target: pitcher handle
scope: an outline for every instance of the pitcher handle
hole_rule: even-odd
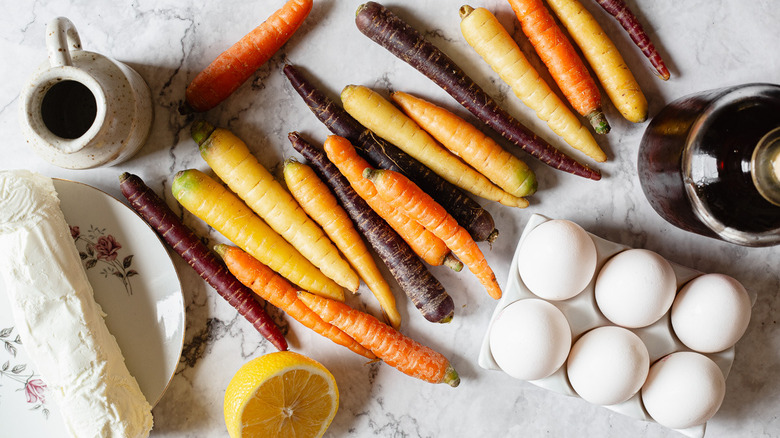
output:
[[[81,43],[80,38],[76,29],[72,22],[67,18],[63,17],[54,18],[47,26],[46,35],[46,42],[48,53],[48,58],[52,67],[65,66],[72,66],[71,50],[81,50]]]

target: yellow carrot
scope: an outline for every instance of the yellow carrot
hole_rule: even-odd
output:
[[[323,229],[348,260],[372,292],[379,303],[385,316],[392,326],[396,328],[400,327],[401,317],[396,307],[396,302],[390,287],[380,271],[361,236],[355,228],[347,213],[338,202],[336,198],[327,186],[316,174],[310,166],[289,158],[285,163],[283,172],[286,184],[291,193],[310,217],[314,219]]]
[[[364,86],[349,85],[340,93],[345,110],[367,128],[412,156],[451,183],[478,196],[510,206],[522,208],[528,206],[528,201],[509,194],[491,182],[484,176],[466,164],[441,146],[429,135],[394,105],[372,90]]]
[[[445,109],[420,98],[399,91],[391,94],[391,99],[404,110],[406,114],[444,146],[491,180],[494,183],[510,194],[519,197],[529,196],[536,191],[537,183],[533,171],[521,160],[504,149],[490,137],[465,120]]]
[[[177,173],[172,184],[172,193],[179,203],[187,210],[208,224],[232,242],[292,282],[305,289],[318,294],[343,301],[344,297],[343,288],[326,276],[277,233],[273,230],[236,196],[216,181],[199,170],[189,169]]]
[[[621,114],[628,120],[635,123],[646,121],[648,110],[647,101],[632,73],[614,44],[589,12],[576,0],[548,0],[548,4],[560,20],[579,47],[598,78],[607,95]]]
[[[402,372],[413,377],[432,383],[445,383],[453,387],[459,386],[460,378],[446,357],[432,349],[417,342],[394,329],[382,323],[372,316],[351,308],[345,304],[303,292],[299,292],[299,297],[304,303],[324,320],[339,328],[374,353],[378,358]]]
[[[207,122],[201,121],[192,124],[192,136],[199,146],[201,155],[218,176],[256,213],[271,227],[327,276],[352,292],[356,292],[359,286],[359,277],[345,260],[340,255],[338,250],[316,222],[310,219],[298,203],[257,159],[244,142],[227,129],[215,128]]]
[[[462,264],[452,257],[449,250],[443,241],[401,211],[393,207],[378,195],[372,183],[363,177],[364,170],[370,167],[367,161],[360,157],[350,142],[345,138],[331,134],[323,145],[327,155],[330,160],[346,178],[357,194],[398,233],[421,258],[435,267],[444,264],[456,271],[462,270]]]
[[[347,334],[336,327],[324,321],[314,312],[309,309],[298,297],[297,289],[291,284],[267,266],[239,248],[223,244],[219,244],[214,247],[215,252],[222,257],[228,269],[239,281],[265,300],[286,313],[308,328],[340,345],[344,346],[369,359],[374,359],[375,355]]]
[[[373,182],[381,196],[391,204],[405,212],[444,241],[452,251],[469,269],[481,282],[491,297],[499,299],[502,293],[494,274],[476,243],[470,236],[445,209],[405,176],[395,171],[378,169],[366,169],[364,175]]]
[[[588,130],[560,98],[552,90],[527,59],[513,38],[490,11],[484,8],[475,9],[469,6],[463,6],[460,10],[462,20],[460,26],[465,40],[510,87],[519,99],[536,113],[539,118],[545,121],[552,130],[571,146],[581,151],[598,162],[606,161],[606,155]],[[588,113],[597,131],[608,131],[608,127],[604,128],[606,121],[600,109]]]

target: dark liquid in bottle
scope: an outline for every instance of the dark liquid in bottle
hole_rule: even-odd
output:
[[[765,232],[780,227],[780,207],[768,202],[756,189],[750,171],[752,154],[755,146],[764,135],[780,125],[780,102],[773,105],[766,102],[756,102],[751,105],[743,107],[735,105],[725,108],[712,123],[711,128],[702,136],[701,149],[691,158],[692,182],[698,196],[712,213],[717,218],[725,225],[746,232]]]
[[[673,224],[683,229],[712,237],[719,236],[702,222],[694,211],[687,190],[691,190],[704,209],[726,227],[749,233],[762,233],[780,228],[780,207],[769,202],[756,190],[751,173],[751,160],[753,151],[761,138],[771,130],[780,126],[780,87],[745,92],[746,97],[734,98],[712,110],[711,101],[727,94],[728,90],[715,90],[675,101],[660,112],[648,127],[642,142],[638,159],[638,170],[643,189],[650,203],[660,215]],[[683,157],[687,155],[689,162],[686,168]]]
[[[65,139],[76,139],[85,134],[91,127],[97,115],[96,99],[90,90],[83,84],[76,81],[66,80],[52,86],[43,98],[41,106],[41,114],[44,125],[55,135]]]

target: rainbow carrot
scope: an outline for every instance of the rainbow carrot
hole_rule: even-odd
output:
[[[283,70],[290,83],[318,119],[334,134],[347,138],[372,165],[401,172],[411,178],[436,200],[447,208],[463,227],[467,229],[475,240],[494,242],[499,234],[493,219],[488,211],[464,192],[440,177],[421,163],[391,144],[383,140],[361,125],[296,68],[288,63]]]
[[[330,135],[326,140],[324,148],[328,157],[347,179],[352,187],[368,204],[375,211],[393,227],[419,256],[428,263],[434,266],[446,265],[456,271],[462,270],[462,264],[453,258],[444,242],[417,222],[382,199],[371,182],[363,177],[364,170],[370,168],[369,164],[359,156],[354,148],[348,140],[340,136]]]
[[[304,303],[324,320],[332,324],[340,329],[369,349],[379,358],[389,365],[410,376],[432,383],[445,383],[456,388],[460,382],[459,376],[446,357],[432,349],[417,342],[378,320],[370,315],[351,308],[345,304],[304,292],[300,292],[299,297]]]
[[[374,169],[366,169],[364,176],[373,182],[381,196],[391,204],[405,212],[443,240],[452,251],[469,269],[480,281],[486,289],[489,295],[495,299],[499,299],[502,293],[494,274],[476,243],[470,236],[441,205],[437,204],[433,199],[407,178],[400,173],[388,170]]]
[[[536,191],[537,183],[533,171],[521,160],[504,149],[490,137],[486,135],[470,123],[451,112],[422,99],[400,91],[391,94],[392,100],[402,108],[404,112],[440,143],[484,175],[503,190],[517,197],[529,196]]]
[[[314,312],[309,309],[298,297],[298,289],[267,266],[239,248],[223,244],[219,244],[214,247],[216,253],[222,257],[231,273],[240,281],[261,297],[282,310],[308,328],[340,345],[344,346],[358,354],[370,359],[375,359],[375,355],[343,331],[324,321]]]
[[[186,101],[190,109],[199,112],[206,111],[216,106],[234,92],[286,43],[298,29],[308,15],[313,5],[313,0],[289,0],[265,21],[220,55],[193,79],[186,90]]]
[[[212,178],[197,169],[189,169],[176,173],[171,189],[174,196],[183,207],[218,231],[231,241],[292,282],[305,289],[344,301],[344,289],[326,276],[281,236],[272,229],[234,194]]]
[[[329,278],[352,292],[356,292],[359,286],[359,278],[347,261],[343,259],[337,248],[317,223],[310,218],[297,202],[251,152],[245,143],[228,129],[215,127],[204,121],[197,121],[192,124],[191,133],[199,147],[201,155],[218,177],[273,229]]]
[[[451,183],[480,197],[509,206],[523,208],[528,206],[528,200],[509,194],[491,182],[484,176],[469,166],[440,145],[410,118],[380,94],[367,87],[358,85],[346,85],[341,94],[341,99],[346,111],[367,128],[412,156]]]
[[[549,128],[571,146],[599,162],[606,161],[606,155],[600,147],[591,133],[564,101],[554,92],[525,56],[515,40],[492,13],[484,8],[474,9],[466,5],[461,7],[461,31],[466,41],[472,47],[512,90],[519,99],[536,113],[539,118],[547,123]],[[604,134],[608,133],[610,128],[601,110],[595,110],[586,114],[597,133]]]
[[[198,237],[192,230],[187,227],[162,199],[147,186],[140,177],[126,172],[120,175],[120,190],[135,211],[210,285],[243,316],[267,339],[280,351],[288,350],[288,344],[279,328],[272,320],[254,294],[233,276],[219,259]]]
[[[641,123],[647,119],[648,109],[648,103],[636,80],[616,47],[598,23],[578,0],[546,0],[583,53],[605,91],[614,105],[626,120],[635,123]]]
[[[454,302],[442,285],[430,272],[422,261],[409,246],[352,188],[344,176],[327,157],[324,151],[303,139],[299,133],[293,132],[287,135],[293,147],[305,157],[313,166],[322,180],[326,181],[350,216],[357,229],[363,234],[378,256],[384,263],[401,288],[425,318],[429,321],[439,323],[447,323],[452,320],[454,313]]]
[[[519,21],[522,29],[564,95],[575,110],[589,120],[597,130],[604,129],[600,126],[606,122],[601,109],[601,96],[597,85],[571,43],[561,29],[556,23],[553,16],[544,5],[543,0],[508,0]]]
[[[532,132],[505,110],[467,75],[455,62],[437,47],[424,38],[422,34],[387,8],[376,2],[370,1],[358,7],[356,15],[356,25],[363,34],[418,70],[447,92],[457,101],[483,122],[510,141],[544,163],[556,169],[598,181],[601,177],[600,172],[583,165],[555,148]]]
[[[325,183],[319,178],[310,166],[289,158],[285,163],[283,173],[289,190],[309,216],[317,222],[349,261],[379,302],[385,316],[394,328],[400,327],[401,317],[396,307],[396,302],[389,285],[383,276],[364,242],[347,213],[339,204],[336,198]]]
[[[654,68],[658,76],[663,80],[668,80],[670,76],[669,70],[636,16],[630,9],[623,0],[595,0],[600,6],[617,20],[627,33],[632,40],[649,61]]]

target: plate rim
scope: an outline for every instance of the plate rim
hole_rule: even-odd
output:
[[[157,240],[161,245],[171,263],[178,285],[178,293],[181,297],[182,309],[181,307],[182,323],[182,334],[175,363],[180,363],[186,335],[186,325],[187,321],[186,306],[184,300],[183,287],[181,277],[168,248],[168,244],[163,240],[155,229],[139,214],[130,206],[115,196],[101,189],[86,183],[64,178],[51,177],[53,181],[60,181],[66,183],[80,185],[98,192],[106,196],[110,199],[118,203],[141,221],[145,227],[149,229]],[[177,366],[173,367],[173,371],[167,380],[166,384],[162,389],[156,400],[149,402],[152,408],[156,407],[169,388],[176,374]]]
[[[167,381],[165,385],[161,390],[156,400],[148,400],[152,408],[156,407],[169,388],[176,374],[176,370],[181,360],[186,334],[186,324],[187,320],[186,305],[184,301],[183,286],[181,276],[175,264],[168,248],[168,244],[162,239],[154,228],[141,216],[131,207],[115,196],[99,188],[83,182],[65,178],[51,177],[52,181],[56,181],[68,184],[77,185],[94,191],[105,196],[113,202],[117,203],[122,207],[140,220],[144,227],[148,228],[164,250],[170,263],[178,285],[178,293],[181,298],[182,334],[177,350],[176,361],[177,366],[174,366],[171,375],[167,376]],[[60,197],[59,191],[57,192],[58,200]]]

